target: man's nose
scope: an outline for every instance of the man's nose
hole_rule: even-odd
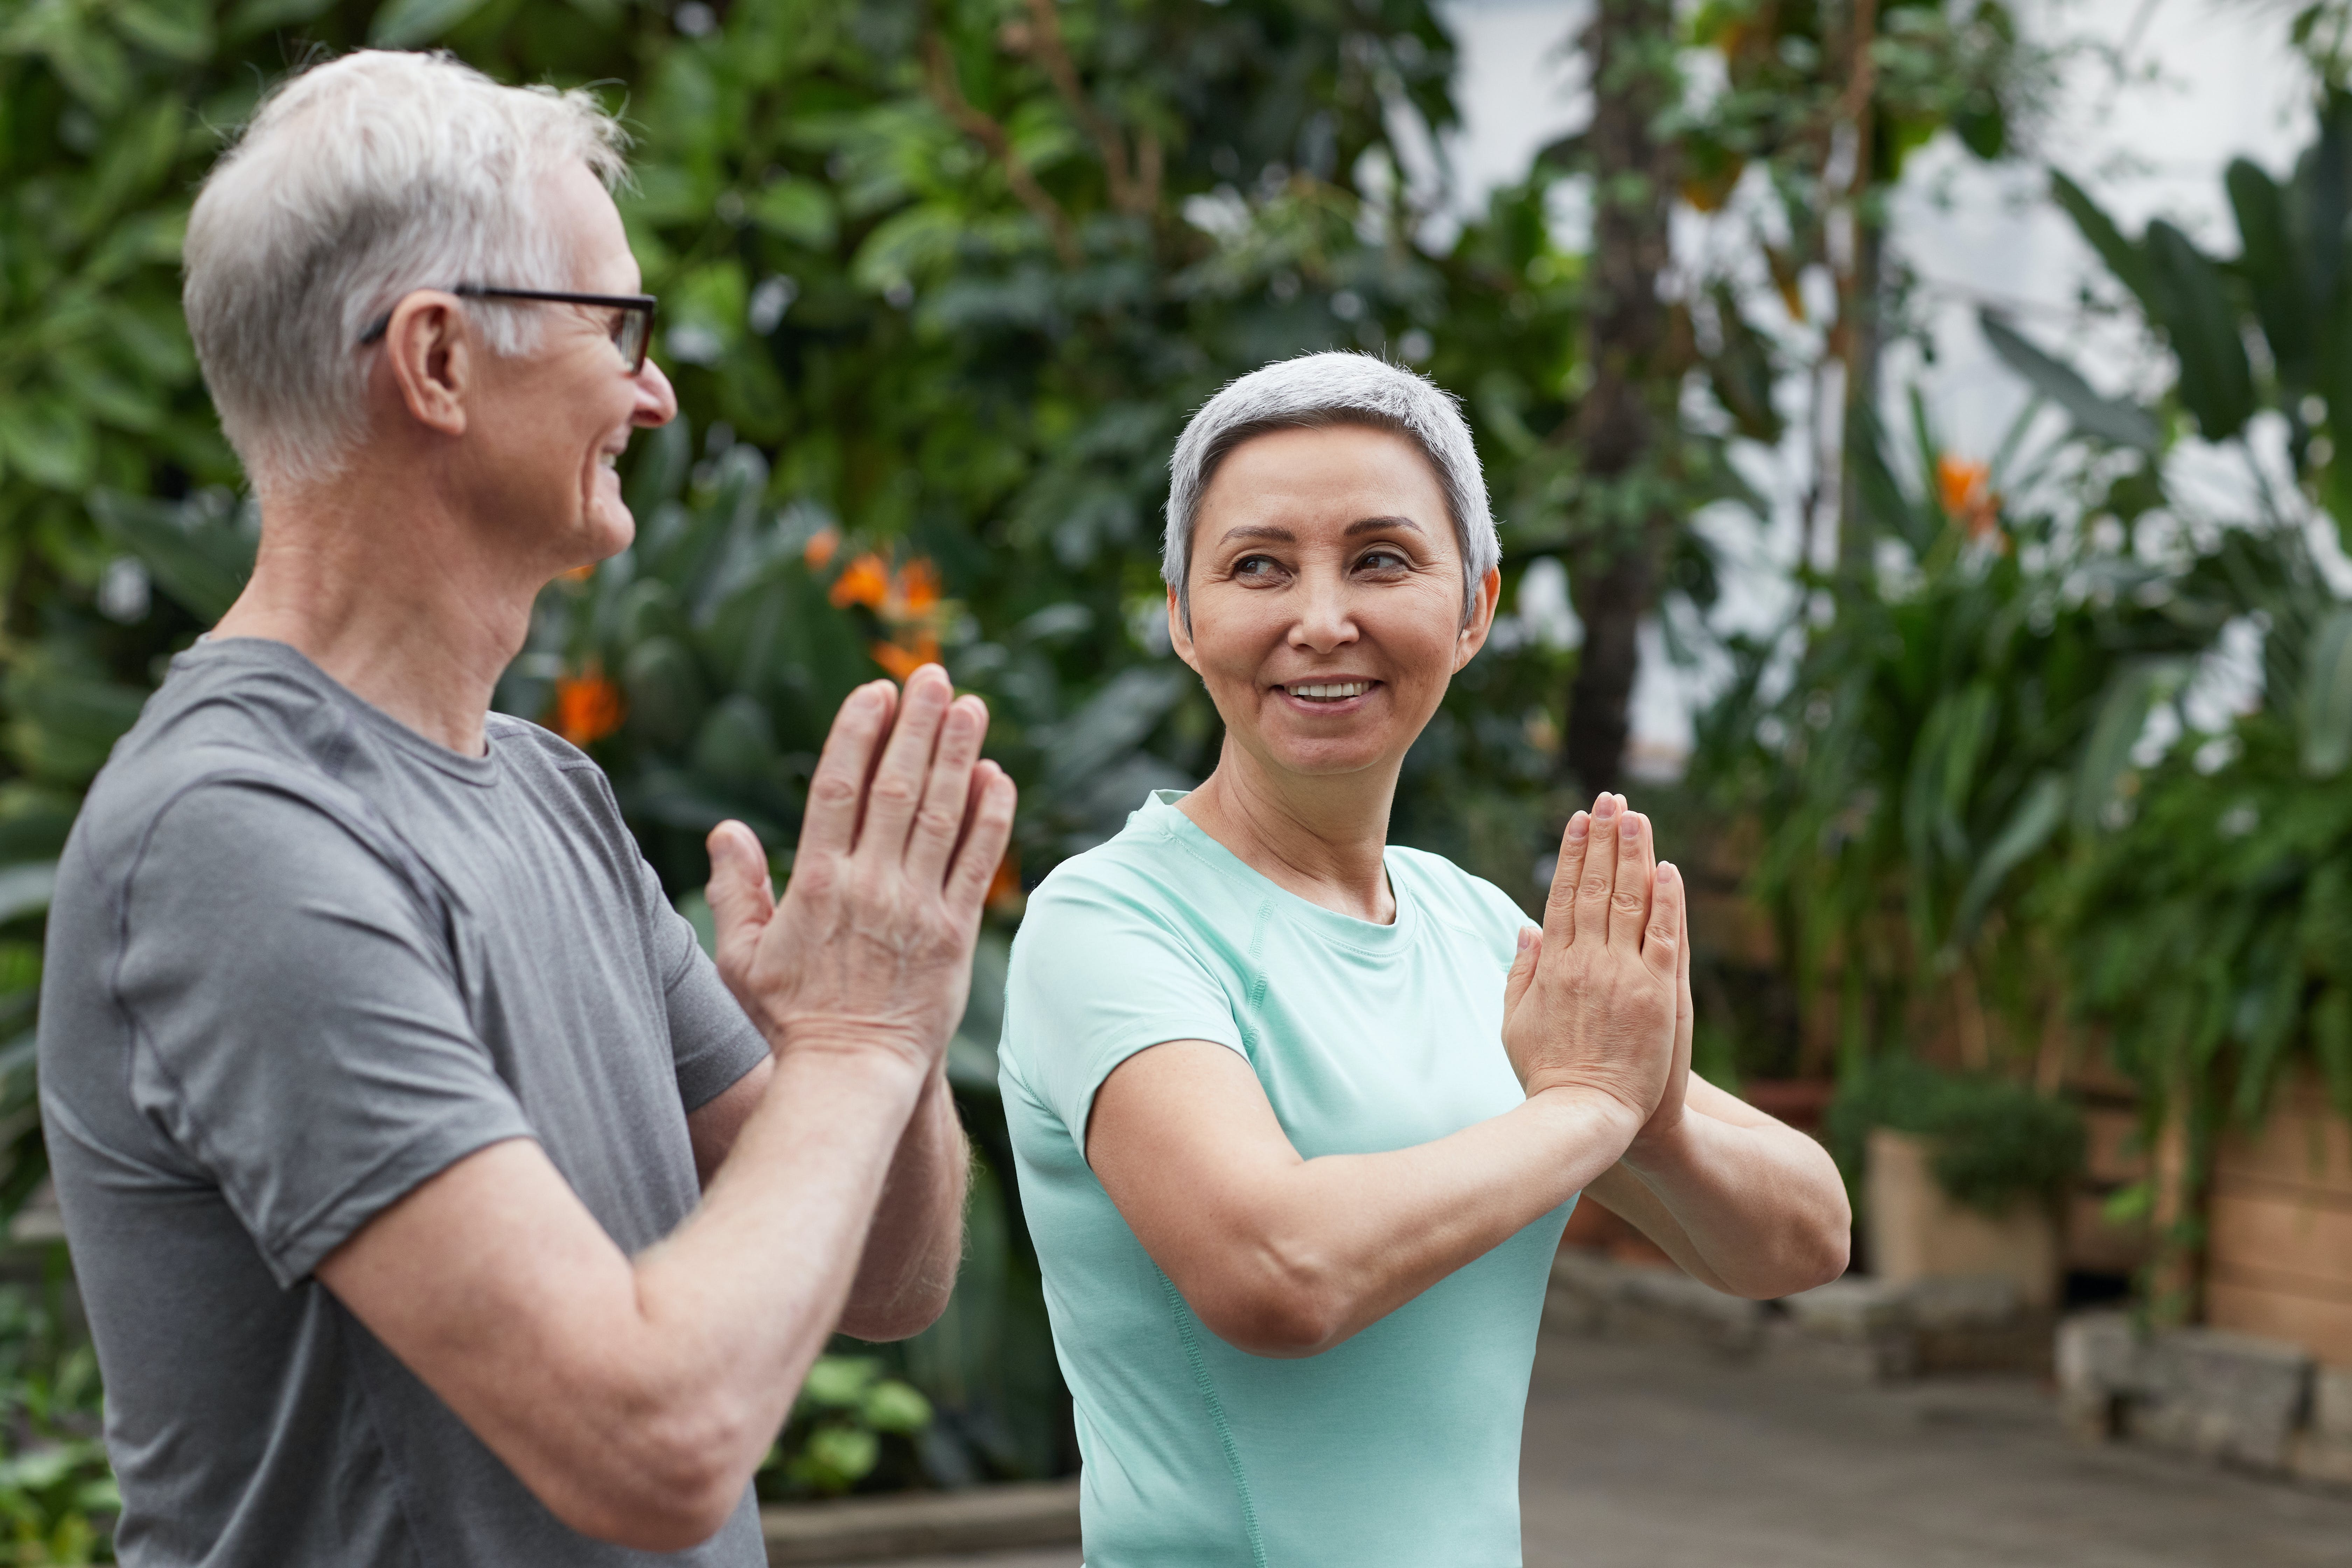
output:
[[[656,361],[648,355],[635,378],[636,400],[632,416],[632,424],[641,427],[656,427],[667,424],[677,413],[677,400],[673,386]]]

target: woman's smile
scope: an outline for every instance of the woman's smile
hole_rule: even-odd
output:
[[[1295,680],[1271,688],[1286,708],[1298,713],[1322,720],[1361,712],[1384,684],[1367,678],[1349,676]]]

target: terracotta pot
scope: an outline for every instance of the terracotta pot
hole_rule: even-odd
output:
[[[2270,1113],[2257,1130],[2228,1133],[2216,1146],[2208,1218],[2206,1312],[2211,1325],[2299,1344],[2326,1363],[2352,1366],[2352,1133],[2315,1079],[2305,1075],[2284,1084]]]
[[[1874,1274],[1892,1285],[1931,1278],[1995,1277],[2012,1281],[2028,1307],[2047,1308],[2057,1302],[2059,1282],[2058,1228],[2043,1206],[2026,1200],[1996,1219],[1950,1199],[1937,1183],[1931,1167],[1933,1146],[1927,1140],[1882,1128],[1871,1131],[1867,1144],[1865,1220]]]

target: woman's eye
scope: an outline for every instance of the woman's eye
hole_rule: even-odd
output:
[[[1234,572],[1236,576],[1262,575],[1270,574],[1276,568],[1271,558],[1261,555],[1249,555],[1242,558],[1234,563]]]
[[[1377,572],[1392,572],[1405,569],[1409,564],[1402,552],[1391,549],[1381,549],[1367,552],[1359,562],[1360,567]]]

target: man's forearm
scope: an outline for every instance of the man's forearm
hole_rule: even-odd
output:
[[[895,1151],[840,1324],[843,1332],[875,1341],[902,1339],[920,1331],[937,1319],[951,1292],[962,1249],[963,1218],[971,1155],[945,1074],[932,1073]]]
[[[1826,1152],[1811,1140],[1780,1124],[1737,1125],[1694,1109],[1666,1136],[1636,1143],[1618,1167],[1592,1184],[1591,1195],[1642,1227],[1697,1279],[1728,1293],[1761,1300],[1787,1295],[1835,1279],[1845,1267],[1851,1219],[1843,1185]]]
[[[701,1412],[713,1441],[729,1447],[736,1495],[773,1439],[805,1374],[842,1318],[868,1229],[913,1113],[925,1098],[927,1074],[896,1052],[828,1047],[782,1051],[767,1091],[690,1221],[635,1263],[636,1294],[642,1319],[680,1386],[679,1408]]]

